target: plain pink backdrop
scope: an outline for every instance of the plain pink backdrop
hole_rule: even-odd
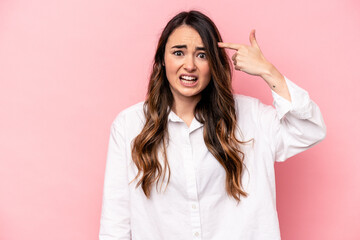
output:
[[[286,240],[308,239],[347,240],[360,239],[360,163],[357,151],[360,147],[359,143],[360,95],[359,59],[360,53],[360,3],[355,0],[269,1],[265,0],[237,1],[186,0],[180,1],[122,1],[116,0],[100,1],[78,0],[1,0],[0,5],[0,240],[34,239],[39,240],[94,240],[98,238],[104,171],[110,125],[117,113],[126,107],[144,99],[151,64],[157,40],[163,27],[172,16],[182,10],[197,9],[210,16],[216,23],[225,41],[248,44],[250,29],[255,28],[258,42],[265,56],[287,77],[310,92],[312,98],[321,108],[328,130],[326,139],[315,147],[280,164],[276,164],[277,180],[277,198],[282,237]],[[259,78],[236,72],[233,85],[236,92],[257,97],[271,105],[271,94],[266,84]]]

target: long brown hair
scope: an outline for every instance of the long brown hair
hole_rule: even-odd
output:
[[[161,180],[161,186],[168,171],[167,185],[169,183],[171,173],[166,154],[166,147],[168,139],[167,130],[168,116],[174,101],[165,72],[164,61],[165,46],[170,35],[176,28],[182,25],[187,25],[195,29],[199,34],[203,42],[211,71],[211,80],[207,87],[202,91],[200,100],[196,106],[194,112],[195,118],[204,125],[203,131],[204,141],[208,149],[224,168],[226,172],[226,192],[240,202],[240,196],[247,196],[242,186],[241,178],[244,167],[244,153],[240,150],[240,146],[243,142],[236,139],[237,125],[235,107],[231,83],[232,75],[229,60],[224,49],[218,47],[217,43],[222,41],[220,34],[212,20],[198,11],[180,12],[168,22],[161,35],[158,43],[148,88],[147,97],[144,104],[145,124],[140,134],[134,139],[132,147],[132,158],[138,169],[138,173],[134,180],[139,179],[136,187],[141,186],[146,196],[150,198],[151,188],[156,181],[156,188]],[[163,165],[159,162],[158,153],[162,153]]]

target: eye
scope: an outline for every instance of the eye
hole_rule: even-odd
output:
[[[172,53],[176,56],[182,56],[183,54],[183,52],[181,51],[176,51]]]
[[[199,52],[198,57],[204,59],[206,58],[206,54],[204,53],[200,53]]]

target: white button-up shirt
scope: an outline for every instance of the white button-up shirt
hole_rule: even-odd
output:
[[[290,92],[292,103],[273,92],[274,104],[275,108],[262,104],[258,99],[234,94],[238,125],[241,131],[240,140],[254,139],[250,143],[242,146],[242,150],[245,154],[245,168],[242,181],[248,196],[241,198],[239,205],[232,197],[228,196],[225,187],[225,170],[208,150],[205,145],[203,137],[203,125],[194,118],[189,127],[173,111],[168,115],[169,144],[167,150],[167,155],[171,171],[170,181],[165,191],[166,178],[162,191],[153,186],[150,199],[146,198],[141,187],[135,188],[136,182],[129,183],[137,175],[137,169],[131,158],[131,142],[140,132],[144,124],[143,102],[126,109],[117,116],[112,125],[107,158],[100,229],[99,240],[191,240],[275,240],[280,239],[280,234],[276,206],[274,162],[284,160],[311,147],[325,137],[326,129],[319,108],[309,97],[307,92],[285,78]]]

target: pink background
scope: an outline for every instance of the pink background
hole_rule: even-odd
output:
[[[248,36],[252,28],[256,29],[258,42],[265,56],[287,77],[309,91],[312,98],[321,108],[328,129],[327,138],[317,146],[280,164],[276,164],[278,209],[283,239],[304,239],[351,240],[360,239],[360,167],[359,150],[360,89],[359,66],[360,46],[360,4],[357,0],[279,1],[256,0],[248,1],[212,1],[208,0],[166,1],[124,1],[114,0],[100,1],[78,0],[1,0],[0,5],[0,240],[34,239],[39,240],[62,240],[66,239],[91,240],[98,238],[104,171],[110,125],[117,113],[126,107],[144,99],[150,67],[158,37],[166,22],[180,10],[198,9],[210,16],[215,22],[226,41],[249,44]],[[257,97],[271,105],[271,94],[266,84],[259,78],[236,72],[234,79],[235,92]]]

